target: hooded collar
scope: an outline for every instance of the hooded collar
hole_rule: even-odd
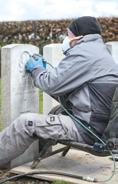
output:
[[[82,38],[77,41],[77,43],[85,42],[94,41],[99,39],[103,39],[102,38],[100,34],[89,34],[82,37]]]

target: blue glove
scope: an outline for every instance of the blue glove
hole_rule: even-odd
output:
[[[32,72],[34,69],[39,68],[45,69],[46,67],[46,62],[42,56],[38,55],[33,55],[33,56],[29,58],[30,59],[26,62],[25,66],[25,70],[28,72]]]

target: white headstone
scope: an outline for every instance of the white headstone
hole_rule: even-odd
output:
[[[31,55],[36,53],[38,55],[39,51],[38,47],[32,45],[24,44],[12,44],[2,47],[1,62],[2,60],[2,119],[4,126],[4,127],[8,126],[11,122],[17,118],[20,114],[28,112],[39,112],[39,97],[37,89],[34,87],[32,79],[30,75],[31,74],[26,73],[25,71],[25,67],[24,67],[26,62],[29,57],[29,52]],[[21,156],[19,158],[12,162],[13,165],[16,165],[22,162],[26,162],[32,160],[38,152],[38,142],[37,142],[33,144],[32,144],[28,150]]]
[[[51,44],[44,46],[43,51],[43,56],[46,60],[48,62],[54,67],[56,67],[61,60],[64,56],[62,51],[61,44]],[[45,93],[43,93],[43,112],[44,114],[48,114],[52,107],[56,106],[58,103],[58,102]],[[49,64],[47,67],[48,69],[48,67],[50,68]]]
[[[112,42],[108,42],[105,44],[109,47],[107,48],[110,49],[110,50],[115,62],[118,63],[118,41],[110,41]]]

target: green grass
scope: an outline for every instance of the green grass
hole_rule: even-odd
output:
[[[39,113],[43,113],[43,92],[41,91],[39,91]]]
[[[68,182],[62,181],[55,181],[51,184],[70,184]]]

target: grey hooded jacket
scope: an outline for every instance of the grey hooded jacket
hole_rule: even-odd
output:
[[[66,54],[65,58],[61,61],[57,67],[50,70],[42,70],[38,69],[34,70],[32,74],[34,79],[35,85],[40,88],[47,93],[55,98],[59,96],[64,96],[65,103],[69,109],[71,109],[72,113],[78,117],[79,119],[83,120],[92,126],[97,132],[101,137],[108,123],[110,112],[111,103],[115,88],[118,84],[118,65],[114,62],[103,41],[101,36],[98,34],[85,35],[81,40],[80,39],[74,47],[70,48]],[[90,143],[91,139],[87,133],[80,125],[76,123],[76,125],[81,134],[83,138],[86,142]]]

